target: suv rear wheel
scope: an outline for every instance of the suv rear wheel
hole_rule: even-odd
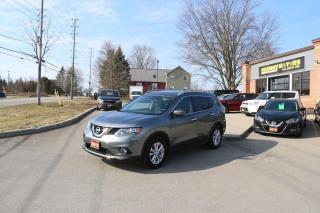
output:
[[[143,159],[144,165],[148,168],[153,169],[161,167],[161,165],[164,161],[166,157],[168,148],[166,142],[162,137],[157,136],[152,138],[148,141],[148,142],[144,150],[144,152],[142,156],[142,161]]]
[[[207,142],[208,148],[215,149],[219,148],[220,144],[221,146],[222,138],[222,131],[220,127],[213,127],[213,128],[209,137],[208,144]]]

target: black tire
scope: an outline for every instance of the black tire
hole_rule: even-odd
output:
[[[229,108],[227,104],[224,104],[226,114],[227,113],[229,112]]]
[[[295,137],[299,137],[298,138],[302,136],[302,128],[299,128],[299,133],[298,131],[295,135]]]
[[[214,127],[213,127],[210,133],[207,144],[207,147],[211,149],[215,149],[219,148],[222,142],[222,139],[223,133],[221,128],[217,126],[216,126]]]
[[[144,149],[142,156],[142,160],[146,168],[151,169],[155,169],[161,167],[162,164],[165,160],[167,155],[168,149],[167,141],[163,138],[159,136],[154,136],[156,137],[152,137],[147,143]],[[160,152],[157,156],[156,154],[152,155],[152,150],[158,149],[156,148],[159,147],[159,150]],[[163,153],[161,154],[161,150],[163,150]],[[159,162],[155,162],[158,161],[159,159]]]
[[[99,111],[100,111],[100,109],[97,105],[96,110]]]
[[[304,121],[303,128],[306,128],[307,124],[307,120],[305,119]]]

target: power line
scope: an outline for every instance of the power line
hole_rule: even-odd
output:
[[[2,49],[13,52],[20,54],[21,54],[32,57],[32,58],[36,58],[37,57],[31,54],[26,53],[24,52],[11,49],[3,47],[0,46],[0,49]]]
[[[13,40],[22,42],[28,44],[32,45],[32,43],[19,39],[6,35],[0,33],[0,36],[3,37],[8,38]]]
[[[30,61],[35,62],[35,61],[31,59],[25,58],[18,56],[13,55],[8,53],[2,52],[0,50],[0,54],[7,55],[8,56],[17,58],[22,60],[26,60]]]

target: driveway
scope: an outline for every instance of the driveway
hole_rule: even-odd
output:
[[[124,161],[105,161],[88,154],[81,149],[82,139],[82,131],[90,116],[78,124],[50,132],[27,136],[0,140],[0,204],[2,212],[246,212],[282,212],[318,212],[320,208],[320,128],[310,122],[304,138],[298,139],[294,138],[272,137],[260,135],[253,133],[245,141],[225,141],[219,150],[208,150],[196,145],[190,145],[184,148],[173,151],[162,168],[155,170],[146,170],[136,160]]]

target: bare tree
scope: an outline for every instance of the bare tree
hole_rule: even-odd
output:
[[[42,83],[40,79],[41,79],[41,67],[40,62],[43,63],[47,62],[44,59],[47,54],[50,50],[51,46],[56,42],[49,36],[50,22],[45,26],[42,26],[41,23],[37,23],[31,22],[30,27],[31,28],[26,29],[27,31],[28,36],[31,42],[31,46],[34,54],[34,57],[39,66],[38,71],[37,93],[38,99],[38,105],[42,104],[41,103],[40,99],[41,97]]]
[[[242,75],[241,68],[241,64],[248,60],[253,60],[274,54],[275,49],[273,39],[277,29],[275,17],[269,14],[265,15],[258,15],[253,11],[257,5],[253,0],[186,0],[183,15],[180,17],[178,26],[180,30],[184,35],[184,40],[180,45],[183,58],[186,62],[199,68],[196,74],[201,76],[209,81],[219,85],[223,89],[236,89],[241,82]]]
[[[154,51],[152,48],[145,45],[135,45],[133,48],[129,61],[130,65],[130,67],[134,68],[145,69],[149,69],[156,68],[157,59],[156,59]]]

